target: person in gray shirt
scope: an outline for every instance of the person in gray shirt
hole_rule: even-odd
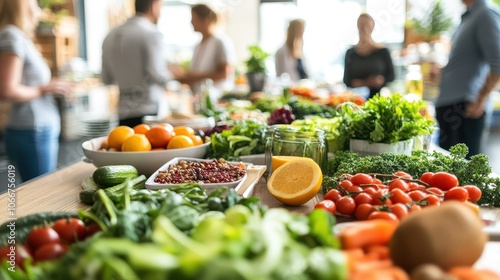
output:
[[[102,79],[105,84],[118,84],[120,95],[118,108],[120,121],[120,125],[134,126],[141,123],[144,115],[156,115],[161,96],[164,92],[169,76],[164,55],[163,38],[156,25],[159,17],[162,4],[161,0],[135,0],[136,15],[128,20],[123,24],[113,29],[105,38],[102,48]]]
[[[448,63],[442,71],[440,86],[440,93],[436,101],[436,118],[439,124],[440,131],[439,144],[442,148],[447,149],[458,143],[465,143],[469,149],[468,157],[480,153],[483,132],[485,128],[486,118],[486,111],[492,111],[492,102],[488,102],[490,94],[500,79],[500,15],[498,8],[494,7],[485,0],[461,0],[467,6],[467,10],[462,16],[462,20],[452,40],[452,47]]]
[[[10,114],[5,133],[5,144],[8,157],[17,170],[22,180],[26,181],[42,174],[55,170],[57,166],[60,128],[60,116],[52,94],[66,94],[71,93],[72,87],[70,83],[58,80],[51,80],[50,70],[40,53],[36,48],[31,39],[37,25],[40,14],[40,9],[36,0],[0,0],[0,99],[12,103]]]

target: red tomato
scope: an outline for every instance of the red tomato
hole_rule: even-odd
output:
[[[429,184],[432,187],[436,187],[444,191],[446,191],[456,186],[458,186],[458,180],[456,176],[452,174],[445,172],[436,172],[432,177]]]
[[[360,187],[356,185],[354,185],[350,187],[347,190],[348,193],[359,193],[363,191],[364,190]]]
[[[401,220],[407,216],[409,212],[408,207],[404,204],[400,203],[396,203],[390,207],[392,213],[400,220]]]
[[[408,194],[413,201],[418,202],[425,198],[428,195],[422,191],[418,190],[414,190],[416,191],[410,191]]]
[[[372,197],[379,191],[373,187],[366,187],[368,188],[364,188],[364,193],[371,195]]]
[[[455,200],[463,202],[467,201],[467,200],[469,197],[468,191],[465,188],[461,187],[453,187],[445,193],[444,201],[445,200]]]
[[[372,182],[372,184],[380,184],[380,185],[384,183],[379,179],[378,178],[374,178]]]
[[[100,226],[98,224],[94,223],[91,224],[86,226],[86,232],[85,236],[86,238],[92,236],[98,232],[102,231],[101,230]]]
[[[411,213],[412,212],[416,212],[421,210],[421,206],[416,204],[412,204],[409,212]]]
[[[476,202],[480,199],[482,195],[482,191],[476,186],[471,185],[467,185],[463,187],[463,188],[467,190],[469,198],[467,199],[472,202]]]
[[[86,232],[85,224],[80,219],[74,218],[69,218],[67,219],[60,219],[56,221],[52,227],[58,234],[64,243],[65,242],[70,244],[77,241],[81,241],[85,238]]]
[[[412,179],[412,176],[411,175],[407,173],[402,171],[399,171],[393,174],[399,177],[408,179]]]
[[[355,185],[370,184],[373,182],[373,178],[370,175],[362,173],[356,173],[351,179],[352,184]]]
[[[53,260],[58,258],[62,255],[67,251],[66,247],[59,243],[49,243],[51,244],[46,244],[37,249],[35,253],[34,258],[36,261],[40,261]]]
[[[353,199],[354,198],[352,198],[348,196],[343,196],[335,202],[337,211],[338,212],[341,214],[345,215],[349,215],[353,214],[356,207],[356,205]]]
[[[391,195],[391,201],[394,203],[400,203],[404,204],[408,203],[412,201],[412,198],[406,193],[400,189],[392,189],[394,190],[390,191]]]
[[[336,201],[342,196],[339,190],[335,189],[333,189],[329,191],[324,195],[324,199],[327,200],[331,200],[335,202]]]
[[[17,267],[20,267],[24,269],[24,261],[29,258],[31,258],[31,257],[27,249],[27,248],[22,245],[8,245],[0,248],[0,263],[4,261],[11,263],[9,262],[14,262]],[[15,250],[10,250],[13,249]]]
[[[370,195],[366,193],[359,193],[354,199],[356,205],[367,204],[372,204],[373,200],[373,197]]]
[[[408,183],[400,179],[393,179],[389,185],[389,191],[391,191],[395,189],[399,189],[405,192],[410,190],[409,189]]]
[[[387,197],[389,196],[387,190],[380,190],[376,192],[373,197],[373,205],[392,205],[392,201]]]
[[[317,209],[323,209],[327,211],[332,214],[335,214],[336,210],[336,207],[335,202],[334,202],[330,200],[324,200],[317,203],[316,204],[314,208]]]
[[[353,186],[353,183],[349,180],[343,180],[340,184],[341,187],[346,190],[347,189],[352,186]]]
[[[426,188],[425,186],[414,182],[410,182],[409,184],[408,182],[409,190],[425,190]]]
[[[436,195],[436,196],[440,197],[444,195],[444,193],[441,189],[434,187],[429,187],[431,188],[427,188],[425,191],[430,194]]]
[[[359,204],[356,208],[354,214],[355,218],[358,220],[367,220],[369,215],[374,211],[375,211],[375,208],[370,204],[365,203],[363,204]]]
[[[395,221],[399,221],[396,215],[392,213],[383,211],[374,211],[368,216],[368,220],[379,219],[390,220]]]
[[[43,246],[44,245],[52,243],[59,243],[61,242],[60,237],[55,230],[49,227],[40,227],[34,229],[28,234],[27,239],[27,244],[30,250],[31,248],[32,252],[35,252],[39,248]]]
[[[421,175],[420,180],[421,181],[425,183],[430,184],[431,180],[432,176],[433,178],[434,173],[432,172],[425,172],[425,173]]]
[[[437,196],[433,195],[428,195],[422,200],[428,202],[428,204],[424,206],[439,206],[441,203],[441,201]]]

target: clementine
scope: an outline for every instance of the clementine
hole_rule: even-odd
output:
[[[125,140],[129,137],[133,135],[134,135],[134,131],[131,127],[125,126],[118,126],[110,131],[110,132],[107,139],[109,147],[117,150],[121,150],[122,145]]]
[[[174,127],[171,124],[167,123],[159,123],[156,125],[161,126],[165,127],[168,130],[172,132],[174,131]]]
[[[184,135],[188,136],[195,135],[195,132],[193,128],[185,126],[177,126],[176,128],[175,126],[173,131],[174,131],[176,135]]]
[[[151,144],[153,148],[165,148],[174,135],[172,131],[168,130],[168,128],[160,125],[156,125],[152,127],[145,134],[145,135]]]
[[[134,134],[126,139],[123,143],[121,149],[121,150],[125,152],[136,151],[150,151],[151,149],[151,145],[149,141],[144,134]]]
[[[183,135],[176,135],[170,140],[167,146],[167,149],[171,149],[186,148],[195,146],[193,141],[189,136]]]
[[[189,137],[193,140],[194,146],[202,145],[203,143],[203,139],[198,135],[190,135]]]
[[[146,124],[141,124],[134,126],[134,128],[133,129],[136,134],[145,134],[149,129],[150,131],[150,126]]]

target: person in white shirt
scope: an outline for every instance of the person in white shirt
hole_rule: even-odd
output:
[[[290,22],[288,28],[286,42],[275,54],[275,60],[276,74],[278,77],[285,73],[287,73],[292,81],[296,81],[308,78],[307,70],[304,63],[303,46],[303,36],[305,28],[305,22],[301,19],[295,19]]]
[[[163,36],[157,28],[157,24],[162,4],[162,0],[135,0],[136,15],[123,24],[112,30],[104,40],[102,50],[102,79],[105,84],[112,84],[117,83],[120,89],[119,108],[120,125],[134,126],[141,123],[144,115],[156,115],[161,98],[165,91],[165,86],[169,79],[164,53]]]
[[[234,54],[232,42],[229,39],[215,33],[215,27],[218,21],[218,16],[211,8],[203,4],[198,4],[191,7],[192,15],[192,24],[195,31],[201,33],[202,37],[201,41],[195,48],[189,70],[185,73],[179,69],[171,69],[174,78],[182,83],[189,84],[194,93],[198,92],[200,84],[203,80],[208,79],[213,80],[215,87],[221,92],[225,90],[230,90],[234,83]]]

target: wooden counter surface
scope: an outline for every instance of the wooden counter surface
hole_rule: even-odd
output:
[[[96,168],[92,164],[81,161],[34,180],[28,182],[14,189],[14,192],[10,192],[11,195],[15,194],[15,212],[9,211],[9,191],[0,195],[0,224],[10,219],[38,212],[65,211],[75,211],[81,208],[88,209],[88,206],[80,202],[79,195],[81,188],[80,184],[85,178],[90,176]],[[301,206],[295,207],[285,206],[270,195],[265,184],[265,179],[261,178],[254,188],[252,195],[260,198],[263,204],[271,208],[278,207],[282,207],[292,211],[303,213],[309,213],[316,203],[321,199],[320,194],[307,203]],[[500,241],[500,236],[496,235],[488,244],[481,259],[475,264],[479,268],[487,268],[495,271],[500,274],[500,266],[498,260],[500,260]],[[485,219],[495,221],[500,228],[500,208],[487,208],[481,207],[481,216]]]

